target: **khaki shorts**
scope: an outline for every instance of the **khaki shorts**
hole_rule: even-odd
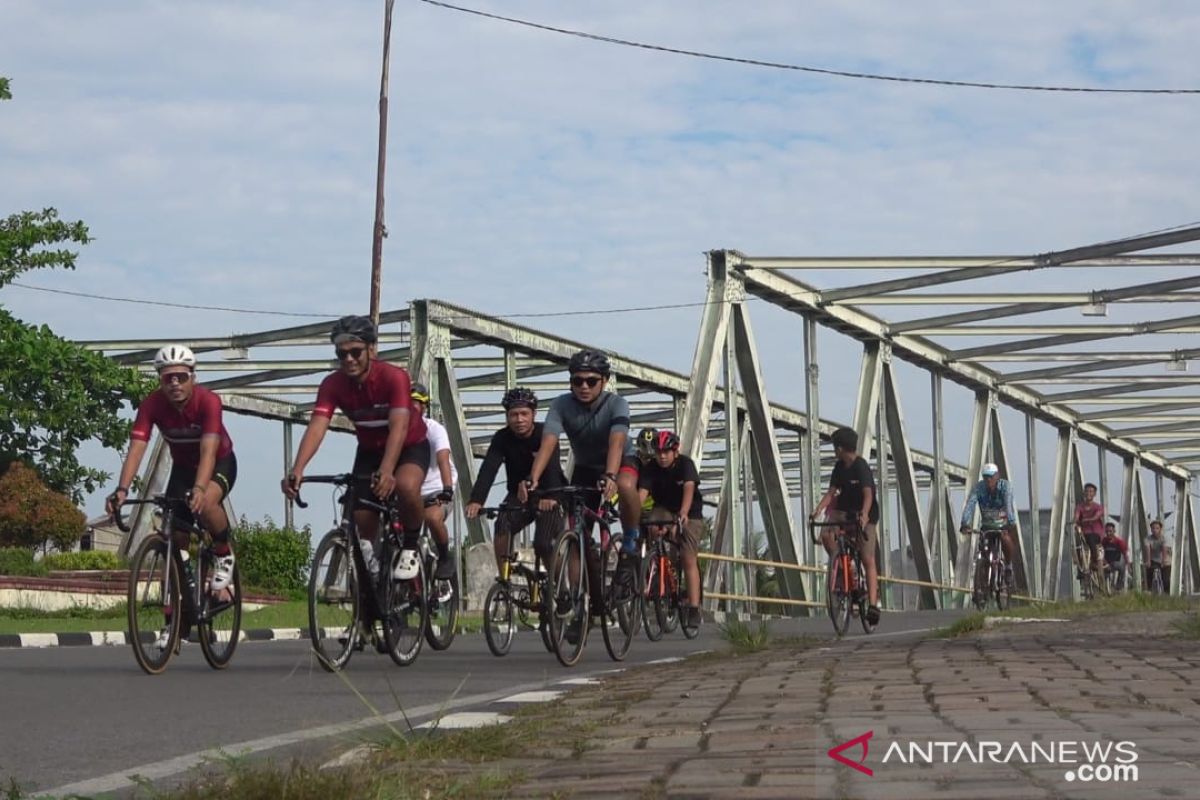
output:
[[[874,556],[876,552],[877,538],[877,523],[868,523],[865,529],[865,543],[861,536],[855,537],[859,546],[860,554]],[[845,522],[850,515],[845,512],[834,510],[828,512],[827,518],[833,522]],[[832,533],[832,529],[825,529]]]

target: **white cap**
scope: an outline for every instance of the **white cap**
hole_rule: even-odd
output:
[[[997,475],[999,471],[999,469],[997,465],[993,463],[987,463],[982,468],[981,473],[983,477],[991,477]]]

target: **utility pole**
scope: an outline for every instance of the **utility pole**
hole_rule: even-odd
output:
[[[372,252],[372,269],[370,303],[370,318],[378,325],[380,309],[382,259],[383,240],[387,234],[384,222],[384,180],[386,160],[389,68],[390,58],[390,37],[394,0],[385,0],[385,12],[382,68],[379,106],[379,128],[375,211]]]

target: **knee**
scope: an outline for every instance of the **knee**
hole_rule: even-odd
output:
[[[623,493],[637,493],[637,479],[633,474],[627,471],[622,471],[618,473],[617,480],[618,489]]]

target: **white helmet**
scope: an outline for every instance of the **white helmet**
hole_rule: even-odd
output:
[[[983,466],[981,472],[984,478],[995,476],[999,473],[999,469],[997,465],[993,463],[988,463]]]
[[[191,349],[183,345],[173,344],[162,347],[155,356],[154,361],[156,371],[161,372],[166,366],[185,366],[193,370],[197,362],[195,356]]]

